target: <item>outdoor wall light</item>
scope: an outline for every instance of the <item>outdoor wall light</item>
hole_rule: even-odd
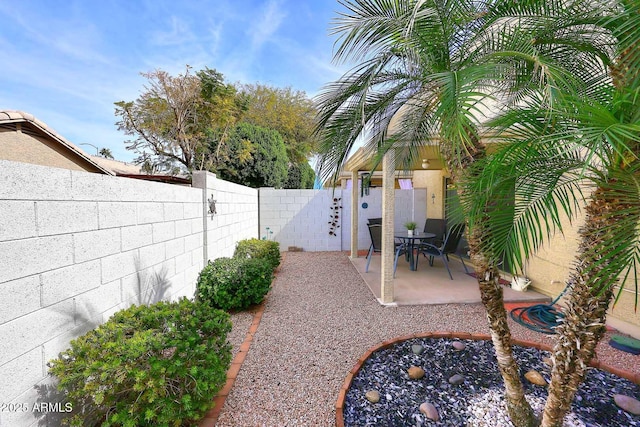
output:
[[[429,159],[422,159],[422,162],[421,167],[424,169],[428,169],[430,164],[428,160]]]
[[[361,178],[360,180],[361,184],[360,193],[360,197],[368,196],[370,194],[371,174],[369,173],[362,173],[363,174],[360,174]]]

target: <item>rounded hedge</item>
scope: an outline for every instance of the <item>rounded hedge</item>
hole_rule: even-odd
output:
[[[281,261],[281,256],[278,242],[266,240],[252,239],[246,239],[238,242],[233,257],[236,258],[259,258],[267,260],[274,270],[277,268]]]
[[[197,284],[196,295],[197,300],[209,304],[213,307],[228,310],[240,310],[245,309],[252,305],[261,303],[270,288],[273,277],[273,270],[269,262],[260,258],[219,258],[209,263],[200,273]]]
[[[161,302],[148,306],[134,306],[118,312],[104,324],[71,342],[71,347],[50,363],[50,372],[59,379],[59,388],[73,406],[74,412],[64,423],[76,426],[194,426],[213,405],[212,399],[224,384],[231,357],[231,348],[226,338],[232,324],[227,313],[184,298],[177,302]]]

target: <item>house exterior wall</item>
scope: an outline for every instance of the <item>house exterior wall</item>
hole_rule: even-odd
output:
[[[531,258],[526,267],[526,274],[532,282],[531,286],[537,291],[555,298],[561,293],[565,286],[577,253],[579,242],[578,230],[584,222],[584,214],[579,214],[571,224],[566,217],[563,221],[563,234],[558,233],[540,250]],[[640,314],[635,309],[635,286],[633,282],[633,274],[631,274],[617,303],[609,309],[608,318],[608,323],[620,331],[637,335],[637,328],[640,324]]]
[[[209,259],[231,254],[238,240],[257,236],[257,191],[219,180],[209,173],[209,182],[214,188],[201,189],[0,160],[0,275],[0,379],[0,402],[32,405],[39,399],[52,402],[55,398],[46,363],[68,347],[70,340],[104,322],[115,312],[131,305],[194,295],[196,281],[205,261],[205,236],[208,236]],[[30,411],[0,412],[0,426],[28,426],[39,422]],[[212,217],[206,213],[207,206],[204,202],[210,195],[219,201],[218,214]]]
[[[422,188],[427,190],[426,213],[427,218],[441,219],[444,218],[444,179],[446,175],[444,170],[417,170],[413,172],[413,184],[414,188]]]
[[[47,138],[36,136],[20,131],[15,131],[7,129],[0,129],[0,159],[4,160],[34,164],[80,171],[98,172],[98,170],[87,162],[73,159],[69,157],[68,153],[57,144]]]

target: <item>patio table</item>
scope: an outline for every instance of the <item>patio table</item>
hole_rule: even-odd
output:
[[[416,271],[416,264],[414,256],[414,249],[416,249],[418,245],[420,240],[432,239],[436,237],[436,233],[433,233],[414,231],[413,236],[409,236],[406,229],[401,231],[394,231],[394,238],[403,240],[407,246],[408,249],[407,252],[410,269],[412,271]]]

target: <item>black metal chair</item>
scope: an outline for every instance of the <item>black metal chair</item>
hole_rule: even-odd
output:
[[[432,233],[436,235],[436,237],[429,239],[424,239],[423,243],[427,243],[440,247],[443,243],[445,238],[446,232],[446,219],[438,219],[428,218],[425,220],[424,231],[426,233]]]
[[[371,239],[371,244],[368,252],[366,265],[365,272],[368,272],[369,267],[371,259],[373,253],[382,253],[382,224],[368,224],[368,227]],[[395,242],[395,254],[393,275],[395,278],[395,274],[397,266],[397,262],[400,255],[406,253],[406,245],[402,243]]]
[[[368,223],[369,225],[376,224],[382,224],[382,218],[370,218],[368,219]]]
[[[442,259],[452,281],[453,279],[448,263],[448,255],[452,254],[457,256],[457,248],[461,238],[462,238],[465,226],[464,224],[455,224],[448,232],[443,243],[438,246],[428,243],[421,243],[418,248],[418,252],[416,260],[416,269],[420,253],[429,258],[429,265],[433,267],[434,258],[437,256]],[[460,257],[466,272],[466,266],[463,259],[458,255]]]

